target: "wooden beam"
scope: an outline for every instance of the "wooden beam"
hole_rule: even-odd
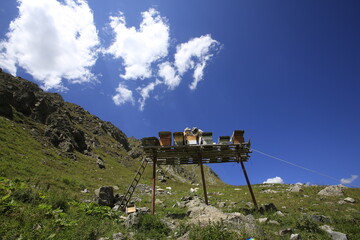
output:
[[[204,195],[204,197],[206,205],[208,205],[208,200],[206,186],[204,173],[202,161],[200,159],[200,165],[202,180]]]
[[[240,163],[242,167],[243,172],[246,179],[247,184],[252,198],[252,200],[254,204],[256,210],[258,210],[258,208],[256,200],[251,186],[250,181],[247,174],[243,161],[242,162],[240,157],[239,156]]]
[[[156,164],[157,160],[156,156],[154,156],[153,161],[153,167],[152,184],[152,209],[151,207],[152,215],[156,214],[155,213],[155,193],[156,189],[155,191],[156,175]]]

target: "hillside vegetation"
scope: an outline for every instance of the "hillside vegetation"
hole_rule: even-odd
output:
[[[158,169],[156,216],[152,216],[147,213],[151,202],[151,167],[147,168],[138,188],[133,197],[134,204],[141,209],[135,214],[128,215],[109,207],[96,204],[95,190],[103,186],[113,186],[114,194],[123,194],[134,176],[144,155],[139,140],[129,137],[109,122],[103,121],[77,105],[63,101],[61,95],[43,92],[36,84],[0,71],[0,239],[245,239],[251,237],[258,239],[289,239],[299,234],[302,239],[333,239],[326,228],[332,228],[332,232],[340,232],[346,234],[348,239],[360,239],[360,218],[359,189],[338,187],[340,194],[329,196],[317,194],[326,186],[254,185],[254,191],[259,205],[266,205],[261,212],[255,211],[247,186],[232,186],[222,183],[208,166],[204,169],[207,180],[210,206],[205,206],[201,199],[203,195],[201,187],[200,170],[198,166],[189,166],[163,167]]]

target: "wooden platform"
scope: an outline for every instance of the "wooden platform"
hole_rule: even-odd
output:
[[[157,165],[169,165],[192,164],[201,164],[235,162],[245,162],[249,160],[250,147],[250,143],[245,142],[240,144],[224,144],[202,145],[193,145],[171,146],[144,146],[143,148],[145,152],[147,160],[152,161],[156,158]]]

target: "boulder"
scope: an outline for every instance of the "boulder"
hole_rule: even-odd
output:
[[[329,186],[321,190],[318,194],[318,195],[329,196],[343,196],[344,194],[344,190],[343,192],[344,186],[342,185],[332,185],[334,186]]]
[[[293,192],[302,192],[303,190],[301,185],[300,184],[296,184],[292,186],[288,189],[288,191]]]
[[[139,225],[140,219],[143,214],[142,212],[135,212],[130,214],[129,214],[126,220],[125,221],[125,227],[128,228],[137,227]]]
[[[332,240],[346,240],[348,239],[346,234],[339,232],[333,231],[333,230],[330,226],[326,225],[322,225],[324,226],[320,226],[320,230],[321,229],[326,232],[331,236]]]
[[[96,190],[95,191],[97,203],[101,205],[106,206],[113,207],[115,202],[115,200],[113,192],[113,187],[111,186],[103,186]]]
[[[348,197],[344,199],[345,202],[352,203],[356,203],[355,199]]]
[[[323,215],[311,215],[310,217],[314,222],[321,223],[330,223],[331,221],[331,219],[330,218]]]
[[[263,234],[262,230],[256,224],[255,218],[251,215],[246,216],[240,213],[234,212],[236,213],[225,213],[218,209],[213,206],[206,205],[200,198],[195,198],[189,201],[186,205],[188,208],[188,214],[190,218],[190,223],[203,225],[203,226],[207,225],[211,223],[223,221],[228,227],[234,229],[238,230],[240,229],[250,235],[259,234]]]

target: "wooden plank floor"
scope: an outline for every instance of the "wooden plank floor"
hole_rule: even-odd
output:
[[[143,147],[147,158],[151,161],[156,156],[158,165],[168,165],[191,164],[200,164],[200,162],[205,163],[203,164],[214,163],[239,162],[240,161],[244,162],[248,161],[250,157],[248,153],[251,153],[248,143],[241,143],[243,144],[209,145],[194,145],[172,146],[149,146]]]

